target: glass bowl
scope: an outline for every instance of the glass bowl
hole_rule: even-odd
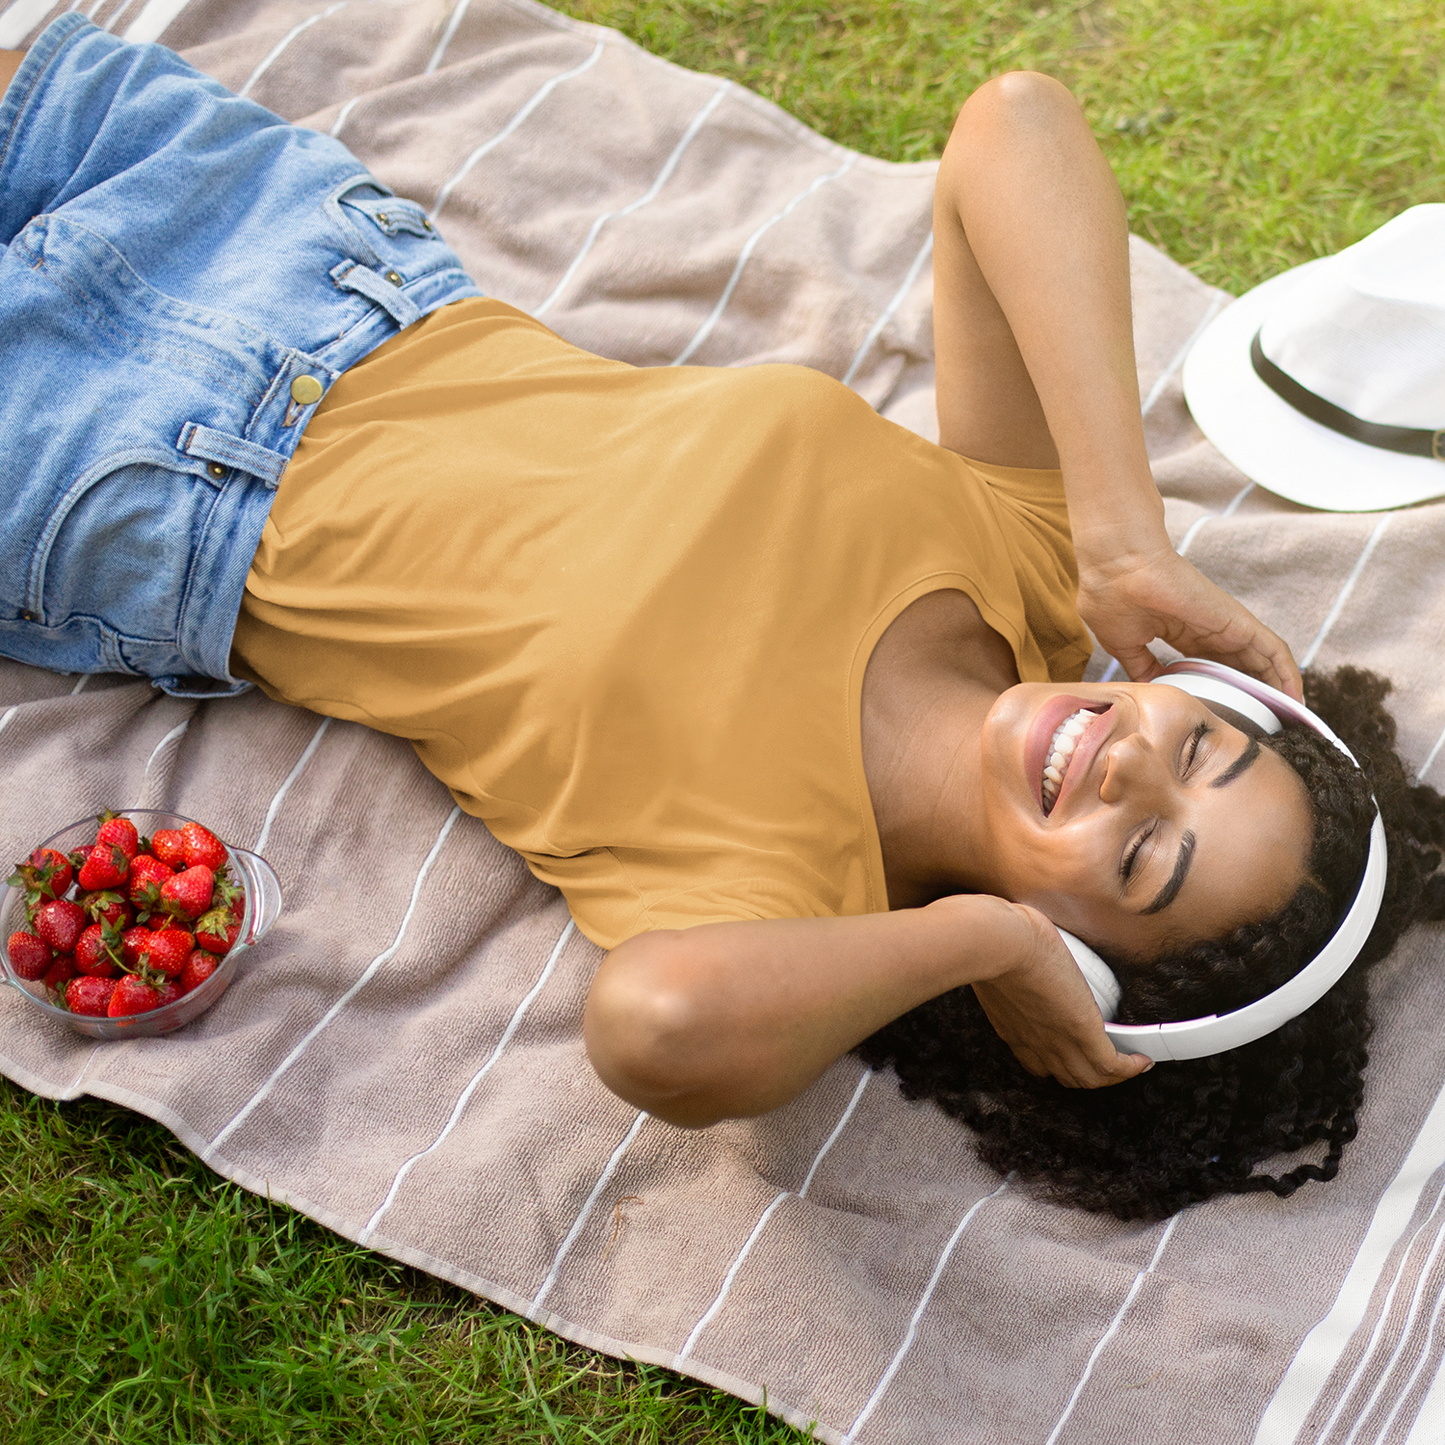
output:
[[[104,1040],[161,1035],[184,1026],[212,1006],[229,987],[241,955],[264,936],[281,912],[283,894],[275,871],[261,855],[234,846],[222,839],[229,853],[234,875],[245,891],[239,936],[208,979],[171,1003],[148,1012],[116,1018],[79,1015],[47,1002],[43,981],[25,981],[14,972],[5,942],[14,931],[28,930],[22,889],[9,889],[10,898],[0,918],[0,969],[4,979],[40,1014],[81,1033]],[[64,827],[37,845],[66,854],[93,841],[98,824],[93,815]],[[147,837],[162,829],[177,829],[195,820],[163,810],[130,808],[119,811],[134,822],[141,835]]]

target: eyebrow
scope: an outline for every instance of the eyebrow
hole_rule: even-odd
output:
[[[1155,899],[1141,911],[1141,916],[1148,916],[1159,912],[1171,904],[1182,887],[1194,855],[1196,840],[1195,834],[1187,829],[1182,836],[1180,849],[1172,875]]]
[[[1250,738],[1246,747],[1235,761],[1216,778],[1212,780],[1210,787],[1217,788],[1227,786],[1249,769],[1260,755],[1261,749],[1258,739]]]

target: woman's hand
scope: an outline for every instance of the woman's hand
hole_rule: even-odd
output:
[[[1098,1088],[1129,1080],[1153,1067],[1146,1055],[1119,1053],[1104,1031],[1103,1021],[1091,991],[1053,924],[1038,911],[1024,905],[1008,904],[1032,938],[1021,963],[988,981],[975,981],[972,986],[991,1024],[1028,1072],[1041,1077],[1050,1075],[1068,1088]]]
[[[1079,612],[1103,648],[1116,658],[1133,681],[1146,681],[1162,672],[1163,668],[1146,644],[1158,637],[1185,655],[1205,657],[1229,665],[1274,686],[1300,702],[1303,698],[1300,674],[1287,645],[1240,604],[1175,552],[1166,539],[1148,550],[1125,553],[1105,562],[1094,561],[1080,546]]]

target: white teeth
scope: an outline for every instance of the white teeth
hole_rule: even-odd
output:
[[[1051,740],[1046,764],[1043,771],[1042,794],[1046,814],[1050,811],[1059,793],[1061,785],[1079,738],[1088,726],[1094,715],[1088,708],[1078,710],[1060,725]]]

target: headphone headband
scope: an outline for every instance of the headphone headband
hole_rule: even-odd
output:
[[[1144,1025],[1113,1024],[1121,992],[1118,981],[1103,959],[1083,942],[1060,928],[1060,935],[1089,983],[1105,1020],[1105,1032],[1120,1052],[1141,1053],[1156,1060],[1179,1060],[1205,1057],[1245,1045],[1269,1034],[1313,1005],[1340,979],[1362,949],[1374,925],[1383,898],[1387,868],[1386,832],[1377,807],[1371,829],[1367,863],[1354,899],[1334,935],[1314,959],[1278,989],[1248,1005],[1224,1015]],[[1228,707],[1273,735],[1287,723],[1298,723],[1323,736],[1359,766],[1351,751],[1315,713],[1272,687],[1224,665],[1200,659],[1185,658],[1172,663],[1156,681],[1176,686],[1205,702]]]

